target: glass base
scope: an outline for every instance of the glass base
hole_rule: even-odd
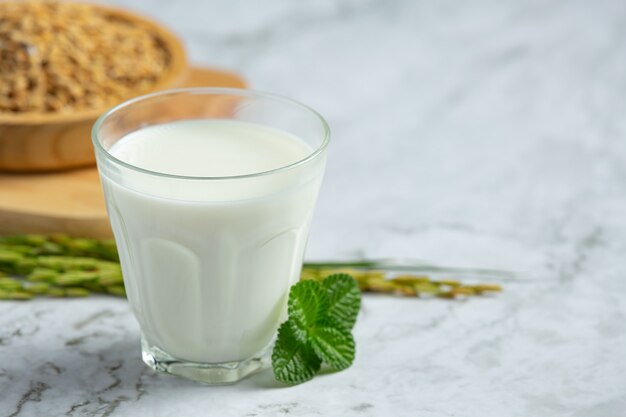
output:
[[[170,374],[206,384],[217,385],[233,384],[244,378],[269,367],[270,361],[271,344],[259,354],[251,358],[241,361],[218,363],[200,363],[181,360],[173,357],[157,347],[149,345],[146,340],[142,337],[141,343],[142,347],[142,358],[145,364],[156,371]]]

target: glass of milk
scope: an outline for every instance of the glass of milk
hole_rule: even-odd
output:
[[[141,328],[143,361],[153,369],[208,383],[232,383],[268,365],[269,353],[279,325],[286,317],[288,290],[299,278],[310,223],[324,170],[329,134],[328,125],[320,115],[309,107],[282,97],[246,90],[211,88],[194,88],[165,91],[132,99],[103,114],[94,125],[92,136],[109,217],[118,247],[128,299]]]

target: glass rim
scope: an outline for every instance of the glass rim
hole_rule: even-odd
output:
[[[169,89],[138,96],[127,100],[111,108],[100,115],[93,125],[91,132],[92,142],[96,152],[102,154],[114,163],[143,174],[175,179],[194,180],[205,180],[210,181],[244,179],[262,177],[286,171],[305,164],[315,159],[324,152],[330,141],[330,127],[321,114],[312,108],[300,102],[281,95],[245,88],[207,87],[188,87],[182,88]],[[323,137],[320,145],[305,157],[290,164],[269,170],[247,174],[223,176],[194,176],[171,174],[142,168],[124,161],[114,156],[104,148],[99,139],[99,131],[105,120],[115,113],[138,102],[149,100],[158,97],[177,94],[227,95],[245,97],[258,97],[267,98],[306,110],[318,119],[323,130]]]

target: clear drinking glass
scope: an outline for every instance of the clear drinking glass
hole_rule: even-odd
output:
[[[143,361],[153,369],[208,383],[232,383],[267,365],[269,352],[279,325],[286,317],[286,303],[290,286],[298,280],[312,214],[324,171],[329,134],[328,125],[320,115],[308,107],[286,98],[247,90],[212,88],[194,88],[165,91],[132,99],[103,114],[94,125],[92,135],[109,217],[119,252],[128,299],[142,332]],[[244,121],[280,130],[295,136],[310,147],[310,153],[297,162],[265,172],[223,177],[191,177],[146,170],[118,159],[108,150],[132,131],[179,120],[214,119]]]

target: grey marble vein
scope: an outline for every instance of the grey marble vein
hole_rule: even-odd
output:
[[[342,373],[322,375],[304,385],[284,389],[266,371],[231,387],[208,387],[151,372],[141,363],[138,328],[125,301],[109,298],[0,303],[0,416],[24,417],[53,416],[309,416],[626,417],[626,145],[626,3],[619,0],[478,0],[473,2],[408,0],[195,1],[115,0],[167,23],[185,39],[192,61],[240,71],[255,88],[284,94],[311,104],[329,119],[333,132],[327,175],[314,221],[307,255],[311,260],[354,257],[423,259],[450,266],[472,266],[516,271],[502,295],[458,302],[366,296],[355,332],[358,350],[355,365]]]

